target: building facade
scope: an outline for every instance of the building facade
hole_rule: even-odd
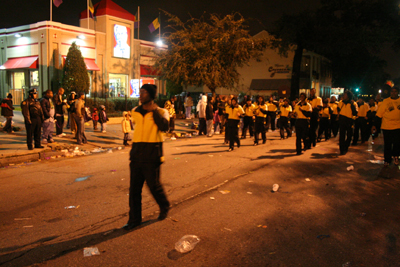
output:
[[[152,70],[157,49],[166,49],[166,46],[158,47],[155,43],[142,40],[134,39],[135,25],[134,27],[135,16],[130,13],[110,0],[103,0],[95,5],[94,18],[87,18],[87,11],[82,11],[80,19],[80,27],[73,26],[51,21],[44,21],[33,24],[4,29],[0,29],[0,98],[5,97],[9,92],[13,93],[15,104],[19,104],[25,97],[30,87],[34,86],[38,87],[39,95],[49,89],[55,91],[61,86],[63,66],[71,45],[74,41],[79,47],[85,62],[90,80],[89,96],[108,97],[138,97],[139,87],[144,83],[157,84],[160,94],[166,94],[165,82],[159,79],[156,72]]]
[[[275,94],[281,97],[290,97],[291,80],[293,65],[294,51],[288,51],[287,57],[281,56],[276,49],[266,49],[260,61],[254,59],[250,60],[249,64],[239,69],[240,79],[239,83],[233,89],[223,88],[217,88],[216,93],[223,95],[244,93],[250,95],[262,95],[267,96]],[[331,62],[324,57],[315,53],[308,51],[304,51],[301,64],[300,92],[304,92],[308,93],[311,88],[316,88],[318,96],[329,97],[331,93],[332,79]],[[206,86],[202,87],[192,87],[188,87],[188,91],[195,92],[210,92]],[[252,38],[269,38],[268,32],[262,31]]]

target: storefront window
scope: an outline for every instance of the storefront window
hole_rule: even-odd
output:
[[[33,70],[35,71],[30,71],[30,86],[39,86],[39,74],[38,70]]]
[[[126,92],[128,83],[128,75],[122,74],[109,74],[109,97],[125,97]]]
[[[11,75],[12,89],[22,89],[25,84],[25,76],[24,72],[12,72]]]

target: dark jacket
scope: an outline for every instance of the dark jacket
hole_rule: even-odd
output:
[[[1,107],[1,115],[5,117],[13,116],[13,111],[14,109],[13,104],[11,99],[6,98],[2,100]]]
[[[46,97],[44,97],[40,102],[42,109],[44,117],[45,120],[49,118],[50,118],[50,108],[51,108],[49,99]]]
[[[208,103],[206,107],[206,120],[213,120],[214,115],[213,112],[213,105],[210,103]]]
[[[108,118],[105,111],[104,110],[100,110],[99,117],[99,122],[101,123],[105,123],[110,120]]]
[[[55,114],[63,115],[64,114],[63,111],[63,105],[67,104],[66,103],[62,101],[62,96],[57,93],[53,98],[53,100],[55,107]]]
[[[21,103],[21,105],[22,113],[24,117],[25,123],[29,124],[33,123],[30,120],[34,118],[37,119],[41,119],[42,123],[44,120],[43,112],[39,101],[30,97],[29,97]]]

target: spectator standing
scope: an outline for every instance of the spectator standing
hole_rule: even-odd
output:
[[[44,97],[40,102],[42,109],[44,117],[43,125],[42,142],[43,143],[52,143],[54,142],[53,138],[54,122],[55,108],[52,98],[53,100],[53,93],[51,90],[47,90]]]
[[[104,105],[100,105],[99,122],[101,126],[101,132],[104,133],[106,132],[106,124],[109,120],[106,113],[106,109]]]
[[[97,130],[97,124],[99,120],[99,116],[98,113],[97,108],[94,108],[93,111],[92,115],[93,125],[93,129],[96,130]]]
[[[12,98],[12,94],[8,93],[7,98],[3,99],[1,105],[1,115],[6,118],[6,123],[4,127],[3,126],[3,131],[6,131],[7,133],[11,133],[13,132],[12,127],[12,120],[14,107],[13,106]]]
[[[131,122],[129,114],[127,111],[124,111],[123,113],[123,117],[124,117],[122,121],[122,130],[124,134],[123,143],[123,145],[128,146],[129,133],[132,131]]]
[[[76,131],[77,143],[80,145],[85,144],[87,143],[87,139],[85,135],[85,122],[84,118],[85,112],[85,101],[83,100],[85,96],[85,92],[81,92],[78,94],[78,98],[76,102],[75,100],[75,108],[76,112],[74,115],[75,120],[77,125],[77,133]]]
[[[191,119],[191,113],[193,105],[193,99],[190,94],[190,92],[188,92],[186,98],[185,97],[185,101],[184,105],[186,110],[185,115],[186,113],[186,119]]]
[[[389,166],[392,161],[393,156],[394,163],[397,167],[399,165],[400,147],[400,108],[399,87],[392,87],[390,93],[390,97],[385,99],[379,107],[376,116],[382,119],[381,126],[383,134],[384,142],[384,165],[385,167]],[[377,128],[376,124],[372,129],[375,132]],[[377,123],[381,122],[378,119],[376,122]]]
[[[213,121],[214,117],[213,108],[213,100],[211,96],[208,96],[207,99],[206,114],[207,135],[208,137],[212,137],[213,133]]]
[[[207,134],[206,115],[207,100],[207,96],[206,95],[202,95],[202,98],[200,102],[199,103],[199,135],[205,135]]]
[[[348,151],[353,135],[354,116],[357,116],[358,110],[357,105],[354,101],[352,92],[346,90],[343,95],[343,99],[339,102],[338,106],[339,114],[339,126],[340,130],[339,137],[339,146],[341,155],[345,155]]]
[[[38,89],[34,88],[28,91],[29,94],[28,98],[21,103],[22,115],[23,113],[25,123],[27,138],[27,145],[29,150],[33,150],[32,142],[34,138],[34,148],[45,148],[41,144],[41,127],[44,120],[43,113],[40,103],[37,99],[37,90]]]
[[[58,93],[54,96],[53,100],[55,107],[55,111],[56,129],[56,133],[57,137],[61,137],[65,136],[65,133],[63,133],[64,121],[64,111],[63,107],[67,104],[67,99],[63,100],[64,89],[63,88],[59,88]]]
[[[67,102],[69,107],[68,110],[68,116],[67,129],[70,128],[73,136],[76,132],[77,127],[76,124],[75,119],[74,119],[72,114],[75,113],[75,108],[76,94],[74,91],[72,91],[69,97]]]
[[[164,107],[169,113],[170,118],[169,123],[169,128],[168,132],[173,134],[175,127],[176,112],[175,108],[176,96],[172,95],[170,98],[170,100],[167,100],[164,105]]]

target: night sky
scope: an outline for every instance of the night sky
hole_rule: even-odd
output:
[[[141,14],[140,39],[151,41],[156,40],[156,35],[158,31],[151,34],[147,27],[158,15],[161,9],[178,16],[181,20],[186,20],[191,16],[197,18],[201,16],[204,12],[225,15],[234,12],[239,12],[246,18],[250,19],[250,33],[255,34],[262,30],[267,30],[271,27],[273,22],[279,18],[284,13],[291,14],[308,9],[315,9],[319,7],[319,0],[253,0],[249,1],[239,0],[234,1],[230,0],[204,0],[200,1],[186,0],[172,0],[168,1],[162,0],[140,0],[136,1],[126,0],[112,0],[116,3],[129,12],[135,15],[139,5],[141,10]],[[2,0],[0,11],[0,28],[6,28],[33,23],[41,21],[50,20],[50,0]],[[86,10],[86,0],[63,0],[63,2],[57,9],[53,4],[53,21],[59,22],[71,25],[79,26],[79,15],[81,11]],[[383,58],[388,61],[388,66],[387,71],[395,78],[400,76],[400,64],[398,60],[399,56],[387,49],[382,54]],[[166,25],[165,21],[166,17],[162,14],[161,19],[162,33],[167,29],[163,29]],[[100,0],[92,0],[93,4],[100,2]]]

